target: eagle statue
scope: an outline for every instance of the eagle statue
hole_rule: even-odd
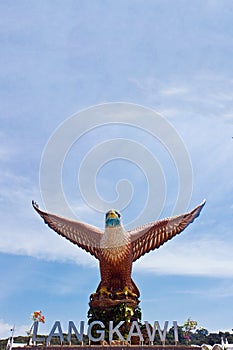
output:
[[[103,231],[96,227],[79,221],[72,220],[40,210],[36,202],[32,201],[32,205],[39,215],[43,218],[45,223],[57,233],[91,254],[99,261],[101,281],[96,291],[95,295],[117,295],[118,297],[122,294],[132,297],[138,298],[140,294],[138,289],[131,277],[132,267],[133,262],[145,254],[160,247],[164,243],[183,231],[200,213],[206,201],[204,201],[192,210],[183,214],[160,220],[126,231],[122,225],[120,212],[112,209],[107,212],[105,218],[105,230]]]

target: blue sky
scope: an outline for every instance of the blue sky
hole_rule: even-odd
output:
[[[73,135],[79,135],[83,126],[82,117],[89,126],[94,122],[99,125],[88,132],[67,149],[62,171],[62,188],[69,206],[77,217],[99,227],[103,227],[106,201],[117,203],[116,183],[121,179],[127,179],[131,184],[123,188],[124,196],[121,209],[126,227],[133,227],[134,222],[142,224],[157,218],[159,211],[161,216],[171,216],[182,183],[177,177],[177,171],[187,171],[188,163],[177,165],[174,159],[178,139],[182,141],[189,158],[192,170],[191,178],[185,179],[192,184],[191,198],[186,209],[190,209],[206,198],[207,202],[199,218],[181,235],[135,263],[133,277],[141,292],[143,320],[176,321],[181,324],[189,317],[196,319],[202,327],[215,331],[232,329],[233,266],[232,245],[233,203],[232,199],[233,187],[233,28],[232,24],[233,4],[228,0],[182,1],[163,0],[107,1],[14,1],[0,1],[1,22],[0,27],[0,74],[1,78],[0,129],[0,216],[1,220],[0,251],[1,286],[0,291],[0,338],[7,337],[14,323],[18,334],[24,334],[30,326],[30,313],[41,308],[47,320],[40,332],[48,332],[56,319],[61,321],[65,332],[69,319],[78,324],[80,320],[86,320],[89,296],[99,284],[98,266],[94,258],[54,234],[33,211],[30,203],[33,198],[44,208],[45,203],[40,186],[40,177],[45,169],[42,156],[49,150],[48,143],[58,130],[63,131],[67,121],[73,114],[77,122]],[[94,197],[92,206],[82,198],[82,191],[86,190],[86,195],[94,195],[90,168],[84,168],[81,190],[77,172],[91,150],[98,151],[101,143],[122,139],[115,161],[108,146],[107,158],[112,157],[96,174],[96,187],[104,205]],[[154,110],[162,114],[165,125],[172,125],[176,133],[172,155],[168,154],[166,146],[145,129],[137,127],[137,123],[146,123],[146,116],[130,113],[136,104],[139,110]],[[147,158],[136,157],[142,168],[129,161],[132,152],[126,140],[142,145],[156,159],[155,164]],[[110,123],[115,119],[115,107],[122,101],[123,113],[113,124],[103,125],[101,118],[91,119],[97,104]],[[48,167],[48,191],[54,189],[51,174],[52,161],[58,154],[52,154]],[[65,213],[53,191],[50,197],[56,213]],[[154,202],[144,208],[148,193],[154,193]],[[103,164],[101,148],[99,156],[90,158],[99,166]],[[131,117],[131,124],[127,126],[118,122]],[[120,159],[122,150],[129,153],[129,159]],[[106,112],[109,105],[114,107],[110,112]],[[167,142],[172,142],[169,132]],[[164,203],[162,185],[165,189]],[[152,123],[147,128],[156,126]]]

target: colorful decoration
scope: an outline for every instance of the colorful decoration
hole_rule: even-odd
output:
[[[29,330],[27,331],[26,332],[29,338],[28,339],[28,345],[29,345],[33,332],[34,327],[35,328],[38,329],[38,324],[39,322],[44,323],[45,323],[45,318],[42,314],[42,311],[34,311],[31,315],[30,319],[34,321],[33,322]]]
[[[35,323],[36,321],[39,322],[45,323],[45,318],[42,314],[42,311],[35,311],[31,314],[31,318]]]
[[[183,336],[187,343],[189,343],[191,339],[191,333],[194,331],[196,331],[197,325],[197,321],[191,320],[189,317],[186,322],[182,325],[183,335]]]

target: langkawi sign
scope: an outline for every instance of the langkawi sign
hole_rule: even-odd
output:
[[[73,333],[79,342],[83,342],[84,330],[85,322],[80,320],[79,330],[76,326],[73,321],[69,321],[68,324],[67,339],[64,338],[63,332],[60,321],[56,321],[52,327],[50,332],[47,337],[39,337],[38,334],[39,322],[35,321],[33,326],[32,339],[33,343],[42,342],[46,342],[46,346],[49,345],[53,337],[59,338],[61,344],[66,341],[71,344],[71,337]],[[143,344],[144,340],[143,335],[140,329],[140,327],[137,321],[133,321],[126,339],[125,339],[121,333],[120,328],[126,321],[120,321],[117,325],[113,326],[113,321],[110,321],[108,329],[109,339],[109,343],[111,344],[115,335],[117,335],[118,339],[123,342],[125,341],[130,342],[132,337],[137,336]],[[105,341],[106,328],[102,321],[94,321],[90,323],[87,329],[87,334],[89,341],[94,342]],[[149,340],[152,345],[157,331],[158,333],[162,344],[165,344],[169,321],[165,321],[163,329],[161,329],[159,322],[155,320],[153,327],[149,324],[149,322],[145,320],[145,325]],[[178,330],[177,321],[173,321],[174,343],[177,344],[178,342]],[[93,333],[93,327],[95,327],[95,331]]]

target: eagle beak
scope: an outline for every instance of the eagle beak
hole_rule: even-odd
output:
[[[109,216],[111,218],[116,218],[116,215],[114,211],[110,211]]]

